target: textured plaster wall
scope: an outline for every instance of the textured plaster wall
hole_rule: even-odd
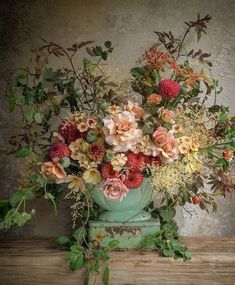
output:
[[[195,19],[198,12],[212,15],[213,20],[208,30],[208,37],[204,37],[201,46],[213,54],[215,73],[224,87],[223,95],[219,99],[222,104],[230,105],[231,111],[235,113],[234,91],[235,87],[235,1],[223,0],[191,0],[119,0],[70,0],[66,1],[60,0],[19,0],[5,1],[1,0],[0,5],[0,44],[1,48],[0,57],[0,82],[1,101],[0,126],[1,130],[0,143],[1,152],[5,151],[9,135],[16,132],[20,114],[8,115],[5,94],[5,80],[9,74],[9,70],[21,66],[27,66],[31,56],[30,49],[41,44],[40,37],[53,41],[65,46],[77,41],[94,40],[101,43],[108,39],[117,45],[112,58],[112,64],[124,75],[135,62],[139,55],[155,41],[154,30],[168,30],[177,31],[180,35],[184,30],[183,21]],[[229,197],[225,199],[219,199],[219,209],[217,215],[203,213],[194,207],[197,215],[190,216],[187,212],[178,209],[177,219],[181,227],[182,233],[186,235],[203,235],[222,236],[235,235],[235,199]],[[55,218],[52,209],[42,200],[31,206],[36,209],[36,214],[33,220],[22,229],[13,230],[5,235],[12,236],[53,236],[59,233],[70,231],[70,219],[68,206],[62,201],[59,216]],[[7,197],[15,187],[18,172],[22,167],[21,163],[3,156],[0,162],[1,172],[0,197]],[[188,44],[195,43],[195,36],[190,36]]]

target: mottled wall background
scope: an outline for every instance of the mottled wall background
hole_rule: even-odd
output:
[[[58,43],[67,47],[76,41],[93,40],[100,44],[109,39],[117,45],[112,57],[112,63],[121,74],[125,75],[130,67],[134,64],[139,55],[156,40],[153,30],[171,30],[182,34],[184,30],[183,20],[194,20],[198,12],[202,15],[209,13],[213,18],[208,30],[208,36],[203,38],[200,44],[202,48],[212,53],[214,62],[214,73],[219,79],[224,88],[223,95],[219,98],[220,102],[230,106],[231,112],[235,113],[235,102],[234,98],[235,80],[235,1],[225,0],[125,0],[35,0],[16,0],[8,1],[0,0],[0,7],[1,18],[0,23],[0,83],[1,101],[0,126],[1,130],[0,145],[1,153],[6,150],[9,135],[16,132],[20,118],[20,114],[13,115],[8,113],[5,95],[5,81],[11,69],[28,65],[31,57],[31,48],[42,44],[40,38],[44,38]],[[219,209],[217,214],[209,214],[203,213],[195,207],[197,215],[190,216],[187,212],[179,209],[177,215],[177,219],[181,227],[182,234],[189,235],[201,235],[224,236],[235,235],[235,198],[228,197],[224,199],[218,199]],[[23,228],[10,231],[6,236],[54,236],[60,233],[69,232],[71,228],[68,206],[62,201],[58,217],[55,218],[52,208],[44,201],[38,201],[30,206],[37,210],[33,220]],[[1,172],[0,197],[7,197],[15,187],[18,173],[22,167],[21,163],[9,158],[2,156],[0,162]],[[195,34],[188,38],[188,46],[193,45],[197,49]]]

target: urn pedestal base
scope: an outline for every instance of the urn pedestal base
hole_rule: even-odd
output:
[[[90,221],[89,226],[89,240],[93,243],[95,247],[107,247],[108,243],[113,240],[118,240],[119,242],[117,248],[120,249],[136,249],[140,247],[145,236],[157,233],[160,229],[160,222],[156,219],[150,219],[146,221],[127,222],[123,223],[119,222],[110,222],[94,221]]]

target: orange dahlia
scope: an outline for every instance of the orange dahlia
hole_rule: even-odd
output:
[[[141,170],[145,165],[145,155],[141,152],[140,152],[136,154],[131,151],[129,151],[126,153],[127,161],[126,165],[127,165],[129,169],[134,170]]]
[[[87,156],[91,159],[95,161],[99,161],[102,160],[103,157],[105,153],[105,149],[103,145],[95,142],[93,143],[88,147],[87,152]]]
[[[138,171],[129,171],[126,175],[126,177],[124,181],[122,182],[130,189],[134,189],[139,187],[143,182],[144,176],[142,172]]]
[[[104,163],[103,162],[101,169],[101,173],[103,178],[108,179],[117,178],[119,176],[119,172],[115,171],[114,170],[112,164],[108,162]]]

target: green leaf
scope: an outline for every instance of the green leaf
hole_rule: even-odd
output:
[[[222,158],[220,159],[218,159],[216,163],[218,165],[222,167],[224,171],[228,168],[229,164],[230,163],[226,160]]]
[[[185,258],[188,260],[192,259],[192,254],[190,252],[186,251],[184,254]]]
[[[56,242],[60,245],[66,245],[71,243],[71,241],[69,237],[64,235],[61,235],[56,238]]]
[[[21,148],[23,149],[18,150],[15,155],[17,158],[20,158],[28,156],[31,152],[31,149],[25,148]]]
[[[0,200],[0,218],[5,216],[6,214],[11,208],[12,207],[9,200]]]
[[[70,248],[72,250],[68,253],[69,265],[71,270],[80,269],[84,267],[85,265],[85,258],[84,254],[80,251],[80,247],[79,247],[75,245]]]
[[[52,114],[52,110],[50,109],[46,111],[44,115],[44,119],[45,121],[49,121],[49,119],[50,119]]]
[[[93,53],[97,56],[101,56],[103,51],[101,47],[99,46],[95,46],[97,47],[93,48]]]
[[[157,84],[159,83],[161,79],[159,70],[154,69],[151,74],[151,77],[154,83]]]
[[[79,98],[83,96],[84,94],[82,90],[79,90],[74,93],[75,97]]]
[[[227,122],[228,118],[227,112],[223,110],[224,111],[221,111],[219,115],[218,122],[223,124]]]
[[[34,119],[36,123],[41,124],[42,123],[42,119],[41,114],[37,112],[34,116]]]
[[[19,190],[15,192],[11,195],[10,199],[10,203],[12,207],[15,207],[22,199],[24,195],[23,191]]]
[[[212,159],[214,156],[214,149],[212,147],[208,147],[207,150],[207,152],[208,158]]]
[[[175,208],[172,207],[168,208],[164,206],[163,206],[159,208],[159,213],[162,219],[167,222],[168,221],[170,221],[175,216],[176,212]]]
[[[54,200],[55,197],[53,196],[54,195],[48,192],[46,192],[44,196],[45,199],[50,200]]]
[[[15,108],[16,104],[16,101],[15,90],[11,87],[7,89],[8,105],[10,113],[11,112],[13,112]]]
[[[45,183],[46,185],[46,181],[45,178],[41,175],[39,175],[35,177],[35,181],[37,181],[40,185],[40,187],[44,187]]]
[[[15,80],[18,86],[21,85],[23,85],[27,83],[27,73],[22,73],[18,75],[15,77]]]
[[[33,90],[30,88],[26,86],[25,87],[23,93],[25,100],[25,104],[30,105],[32,105],[34,100],[33,99]]]
[[[147,87],[146,93],[148,94],[146,95],[151,95],[154,91],[155,87],[153,86],[149,87]]]
[[[16,225],[20,227],[24,225],[27,221],[31,219],[31,214],[24,212],[23,213],[15,212],[14,216],[13,217],[13,221]]]
[[[35,113],[36,113],[36,108],[35,106],[31,106],[29,107],[28,107],[25,113],[25,116],[28,121],[31,122],[33,121]]]
[[[108,264],[105,268],[103,275],[103,281],[104,285],[109,285],[110,270]]]
[[[78,228],[74,233],[73,236],[79,244],[81,244],[85,241],[87,233],[85,228],[83,227]]]
[[[110,41],[105,41],[105,43],[104,44],[106,48],[110,49],[112,46],[112,42]]]
[[[148,208],[153,209],[154,209],[154,201],[152,201],[148,204]]]
[[[144,240],[144,244],[150,247],[154,245],[156,241],[156,235],[154,235],[150,234],[150,235],[145,236]]]
[[[183,84],[180,88],[180,92],[181,94],[186,95],[188,92],[188,87],[184,85]]]
[[[107,60],[108,56],[108,52],[104,51],[103,53],[102,51],[101,57],[103,60]]]
[[[9,200],[12,207],[15,207],[22,199],[29,200],[34,198],[34,194],[32,190],[27,188],[23,189],[18,190],[11,195],[10,200]]]
[[[152,135],[154,131],[154,127],[146,124],[143,128],[145,134],[148,135]]]
[[[32,189],[26,189],[28,188],[25,189],[19,190],[24,192],[24,194],[23,194],[25,199],[28,200],[30,200],[34,198],[34,193]]]
[[[44,75],[44,79],[50,81],[53,79],[54,75],[53,69],[50,67],[51,68],[46,68],[45,71]]]
[[[163,255],[167,257],[172,257],[174,255],[174,251],[170,249],[166,249],[164,248],[162,252]]]
[[[146,69],[143,67],[134,67],[136,68],[132,68],[130,71],[132,75],[132,76],[136,77],[140,76],[144,76],[146,73]]]
[[[108,244],[107,248],[109,249],[107,250],[114,250],[116,247],[117,249],[117,247],[119,243],[119,241],[117,240],[111,240]]]

